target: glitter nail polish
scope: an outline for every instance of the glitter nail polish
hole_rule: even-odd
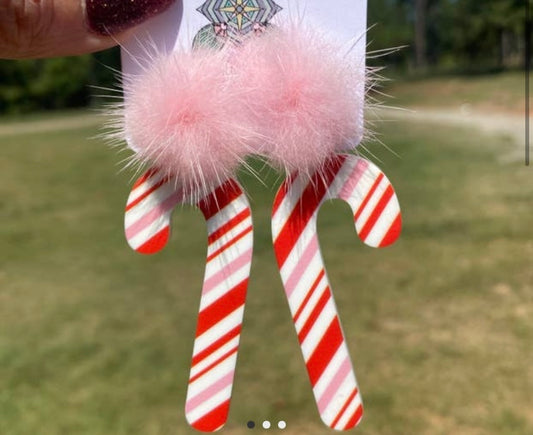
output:
[[[119,33],[144,21],[162,12],[170,6],[176,0],[86,0],[85,4],[86,8],[87,23],[91,31],[103,35],[110,35]]]

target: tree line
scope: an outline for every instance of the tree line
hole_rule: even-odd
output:
[[[120,54],[117,48],[90,55],[44,59],[18,60],[0,60],[0,114],[19,114],[43,110],[72,108],[93,105],[100,100],[99,95],[110,94],[107,90],[102,88],[117,88],[117,79],[116,72],[120,67]]]
[[[410,72],[441,72],[445,71],[468,72],[484,72],[494,70],[520,67],[524,63],[526,10],[526,2],[530,0],[369,0],[368,5],[369,26],[376,25],[369,30],[369,51],[399,46],[406,46],[388,59],[381,62]]]
[[[368,61],[373,66],[387,66],[405,74],[426,74],[446,72],[485,72],[520,67],[524,61],[526,20],[525,5],[527,0],[368,0],[368,51],[377,55]],[[25,113],[37,110],[88,106],[102,100],[97,96],[106,92],[103,88],[115,88],[118,81],[114,70],[120,69],[119,50],[115,48],[104,52],[75,57],[14,61],[0,60],[0,113]],[[383,51],[396,47],[404,47],[385,56],[379,56]]]

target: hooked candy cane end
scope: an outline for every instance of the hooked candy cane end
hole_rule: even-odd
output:
[[[135,248],[132,247],[135,251],[141,254],[148,255],[152,255],[162,250],[166,245],[169,239],[170,233],[170,229],[171,228],[167,227],[162,230],[156,234],[150,239],[139,247]]]
[[[390,246],[396,242],[399,237],[401,233],[402,227],[402,217],[400,213],[399,213],[383,239],[379,245],[378,248],[386,247]]]
[[[126,205],[124,221],[125,236],[130,247],[137,252],[148,255],[156,253],[163,249],[169,240],[170,232],[170,217],[173,209],[182,199],[182,193],[177,189],[173,180],[165,176],[162,171],[152,168],[139,178],[132,188]]]
[[[402,222],[400,207],[397,196],[391,183],[382,171],[372,163],[362,159],[361,161],[368,164],[361,170],[357,170],[349,176],[357,180],[354,185],[342,192],[341,197],[350,204],[354,213],[354,221],[357,233],[362,241],[368,246],[378,248],[389,246],[397,240],[401,232]],[[346,184],[351,184],[349,179]]]

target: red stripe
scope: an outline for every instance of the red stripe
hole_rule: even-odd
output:
[[[401,214],[399,213],[393,222],[382,241],[380,242],[379,247],[385,247],[390,245],[395,242],[398,238],[401,232],[402,222]]]
[[[248,207],[219,228],[208,236],[208,244],[211,244],[217,240],[225,234],[243,221],[251,215],[250,209]]]
[[[252,225],[244,230],[236,236],[214,252],[209,256],[207,258],[206,262],[210,261],[228,248],[236,243],[245,236],[252,231]]]
[[[272,216],[276,213],[283,200],[287,193],[293,180],[293,178],[292,177],[288,177],[280,187],[274,201],[272,212]]]
[[[138,187],[158,172],[158,170],[154,168],[150,168],[138,179],[137,180],[132,187],[132,191],[133,190]]]
[[[279,190],[280,194],[282,192],[284,193],[280,195],[276,195],[273,206],[272,211],[272,215],[274,215],[278,210],[287,192],[289,191],[292,184],[296,179],[299,173],[295,172],[289,175],[281,186],[280,186]]]
[[[196,421],[191,423],[191,425],[194,429],[205,432],[212,432],[219,428],[226,422],[229,410],[230,401],[229,399],[220,405],[201,418]]]
[[[206,220],[210,218],[223,208],[229,204],[242,194],[242,190],[235,181],[230,179],[225,183],[217,188],[198,204],[206,219]]]
[[[136,249],[136,252],[143,254],[153,254],[159,252],[166,244],[169,238],[170,230],[169,226],[167,226],[155,234],[148,240]]]
[[[321,269],[320,273],[319,274],[313,283],[307,294],[293,318],[294,323],[296,322],[304,309],[315,290],[325,273],[324,269]]]
[[[328,190],[329,187],[342,166],[345,158],[338,158],[330,161],[324,171],[315,173],[303,192],[297,204],[278,235],[274,243],[275,252],[279,267],[281,268],[292,250],[303,230],[317,209]]]
[[[363,201],[360,205],[356,213],[355,212],[354,220],[357,220],[369,201],[380,183],[384,176],[384,174],[380,173],[378,177],[376,179],[370,190],[365,197]]]
[[[213,368],[234,354],[238,351],[238,346],[237,346],[228,351],[214,362],[194,376],[189,380],[189,384],[193,383],[194,381],[198,379]]]
[[[360,421],[362,417],[363,413],[363,406],[360,404],[358,408],[356,410],[352,417],[345,426],[343,430],[347,430],[356,426]]]
[[[162,179],[141,195],[133,201],[127,204],[126,209],[126,211],[130,210],[156,190],[164,184],[166,184],[169,180],[165,177]]]
[[[378,219],[379,219],[388,203],[394,194],[393,187],[389,184],[380,199],[376,206],[367,220],[364,226],[359,234],[360,238],[364,241],[368,236]]]
[[[196,337],[198,337],[229,315],[245,303],[246,293],[248,282],[248,277],[232,289],[221,297],[215,302],[199,312]]]
[[[359,389],[355,388],[354,389],[348,398],[345,402],[343,406],[329,427],[333,428],[337,425],[338,421],[339,421],[351,402],[355,397],[357,394],[358,390]]]
[[[210,346],[195,356],[193,357],[191,365],[195,365],[202,360],[223,346],[232,339],[240,334],[241,329],[243,325],[238,325],[233,329],[220,338],[216,341]]]
[[[298,334],[298,338],[301,344],[302,343],[313,326],[314,326],[317,319],[321,313],[324,307],[331,297],[331,293],[329,287],[326,287],[323,293],[315,306],[312,311],[309,317],[306,321],[304,325]]]
[[[336,316],[332,321],[307,363],[308,374],[312,385],[314,387],[316,383],[339,348],[343,341],[343,337],[338,318]]]

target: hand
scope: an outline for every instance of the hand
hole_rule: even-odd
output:
[[[11,59],[51,57],[83,54],[105,49],[117,44],[128,35],[128,30],[163,11],[176,0],[0,0],[0,58]]]

